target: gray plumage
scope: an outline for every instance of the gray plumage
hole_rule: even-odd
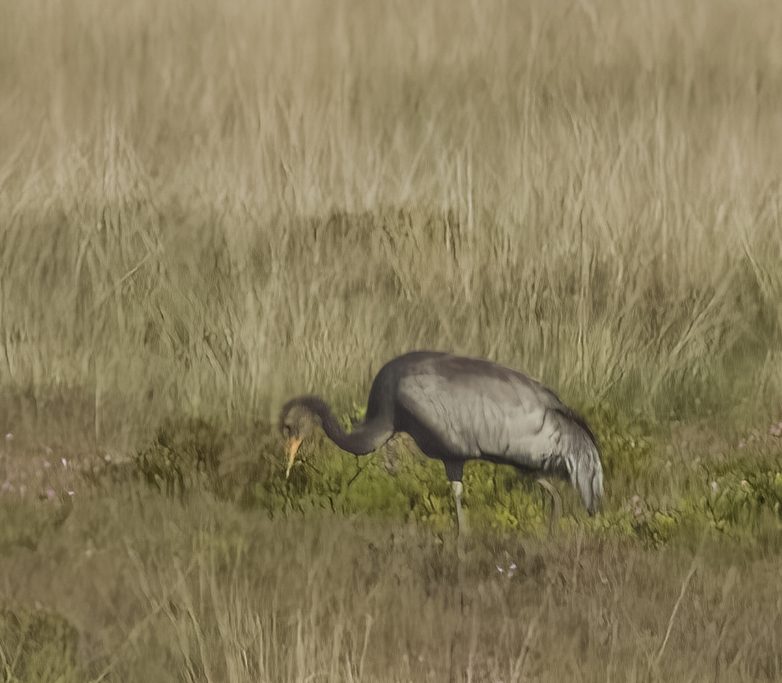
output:
[[[325,402],[315,396],[305,396],[290,400],[281,411],[280,426],[289,443],[288,472],[303,434],[302,417],[307,414],[317,417],[326,434],[342,449],[357,455],[373,452],[398,432],[407,432],[426,456],[443,461],[447,475],[453,486],[460,529],[463,524],[461,508],[461,481],[465,461],[476,459],[513,466],[522,472],[553,475],[568,481],[578,490],[589,513],[594,514],[603,495],[603,473],[597,441],[584,419],[562,402],[554,392],[522,374],[489,361],[436,352],[419,351],[405,354],[390,361],[379,371],[371,387],[365,421],[349,435],[342,430]]]

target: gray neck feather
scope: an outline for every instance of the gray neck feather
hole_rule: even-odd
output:
[[[290,401],[283,407],[282,413],[284,417],[290,409],[297,407],[305,410],[312,415],[318,418],[325,433],[337,446],[346,451],[355,455],[364,455],[375,451],[387,441],[393,434],[393,429],[381,416],[357,426],[349,435],[342,429],[329,406],[320,398],[316,396],[301,396]]]

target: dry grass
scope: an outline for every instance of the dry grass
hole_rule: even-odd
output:
[[[543,378],[581,405],[608,399],[668,417],[732,404],[745,395],[778,400],[782,312],[779,121],[782,17],[773,4],[691,1],[635,5],[612,2],[440,3],[221,3],[4,2],[0,123],[0,200],[2,279],[0,333],[7,384],[30,389],[41,402],[45,385],[80,386],[94,394],[95,430],[102,439],[101,406],[119,392],[139,412],[156,415],[174,408],[229,417],[269,416],[290,392],[315,388],[343,401],[367,384],[381,363],[405,349],[433,346],[496,358]]]
[[[759,549],[737,548],[711,542],[646,551],[634,542],[603,541],[579,535],[540,539],[483,535],[469,540],[460,580],[452,537],[441,538],[420,527],[319,515],[272,521],[198,495],[184,506],[126,484],[114,486],[111,498],[86,490],[75,500],[73,512],[58,532],[45,532],[35,552],[20,547],[5,552],[2,592],[11,606],[37,604],[66,617],[79,633],[80,669],[73,679],[248,681],[354,681],[688,680],[778,680],[781,668],[778,561]]]
[[[755,495],[763,514],[743,540],[680,541],[656,551],[634,541],[609,541],[577,522],[560,538],[474,536],[460,584],[449,540],[398,522],[322,516],[265,519],[199,491],[182,506],[154,495],[123,473],[107,482],[55,464],[129,458],[164,417],[204,415],[240,435],[257,419],[264,426],[289,394],[315,390],[353,416],[380,364],[404,350],[427,347],[491,357],[541,378],[594,420],[621,455],[625,425],[648,424],[658,440],[639,465],[630,451],[610,462],[609,511],[618,512],[636,492],[662,502],[692,500],[697,462],[727,467],[759,428],[748,457],[779,458],[778,438],[767,433],[782,417],[782,118],[782,13],[772,0],[569,0],[392,2],[105,0],[7,0],[0,13],[0,431],[13,434],[1,456],[0,472],[14,490],[0,493],[5,529],[1,596],[19,611],[39,602],[67,618],[81,634],[80,651],[29,655],[28,674],[45,680],[53,656],[69,661],[66,680],[322,680],[774,680],[780,677],[778,511]],[[737,468],[714,476],[743,505],[745,477]],[[750,480],[773,490],[777,468]],[[512,581],[494,567],[520,566]]]

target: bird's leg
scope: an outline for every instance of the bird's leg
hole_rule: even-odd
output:
[[[545,478],[540,478],[536,481],[552,496],[552,511],[549,523],[549,531],[552,532],[556,529],[558,522],[562,514],[562,504],[560,495],[554,486]]]
[[[463,490],[463,485],[461,481],[452,481],[451,483],[455,501],[458,534],[460,538],[466,533],[467,528],[461,503],[461,499]]]
[[[465,557],[464,546],[464,540],[467,528],[461,503],[461,497],[463,489],[463,485],[461,481],[452,481],[451,484],[454,496],[455,502],[457,521],[457,555],[459,560],[458,569],[459,585],[463,586],[463,562]]]
[[[443,460],[447,476],[451,484],[454,496],[457,518],[458,536],[460,540],[466,532],[467,528],[461,504],[461,498],[463,490],[462,480],[464,463],[460,461],[447,460]]]

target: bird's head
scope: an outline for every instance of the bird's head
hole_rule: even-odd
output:
[[[280,417],[280,430],[286,445],[286,455],[287,461],[286,478],[288,478],[298,450],[304,438],[310,435],[314,427],[315,419],[304,407],[290,403],[283,407]]]

